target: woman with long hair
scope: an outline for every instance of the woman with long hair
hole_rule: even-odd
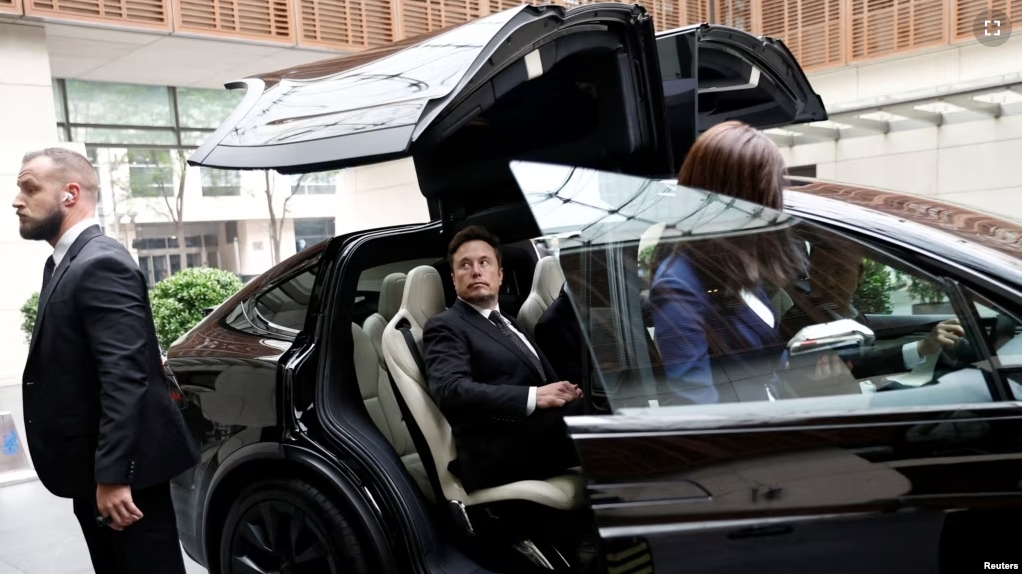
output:
[[[677,398],[687,403],[716,403],[721,400],[711,372],[710,356],[736,354],[783,346],[776,314],[764,288],[784,287],[805,268],[805,253],[786,229],[743,234],[717,239],[663,243],[657,247],[651,265],[652,279],[650,297],[657,343],[669,385]],[[731,121],[716,125],[698,138],[689,152],[679,174],[679,184],[747,201],[778,211],[782,210],[785,163],[779,151],[766,135],[742,123]]]

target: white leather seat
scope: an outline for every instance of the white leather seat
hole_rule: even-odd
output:
[[[358,325],[353,323],[352,328],[356,374],[362,397],[370,417],[394,449],[420,488],[429,499],[433,500],[433,490],[420,457],[416,452],[414,444],[402,419],[402,414],[395,397],[386,371],[381,367],[379,360],[367,334]]]
[[[518,324],[532,337],[534,333],[535,326],[551,303],[558,297],[565,280],[564,274],[557,259],[552,256],[546,256],[539,260],[535,268],[531,290],[519,311],[517,318]]]
[[[397,311],[401,303],[406,277],[405,273],[393,273],[386,276],[383,280],[377,307],[377,312],[369,316],[363,323],[363,327],[376,351],[379,360],[383,363],[382,344],[382,336],[387,324]]]
[[[397,325],[404,320],[409,322],[411,332],[421,355],[423,328],[429,318],[445,309],[444,294],[441,277],[437,270],[429,266],[421,266],[412,270],[408,275],[401,307],[384,332],[383,341],[384,356],[389,370],[403,399],[429,447],[444,498],[468,506],[506,500],[525,500],[558,509],[578,508],[583,502],[584,487],[581,475],[568,474],[541,481],[520,481],[467,494],[458,479],[448,471],[448,465],[456,456],[456,449],[450,425],[435,404],[428,390],[425,378]]]

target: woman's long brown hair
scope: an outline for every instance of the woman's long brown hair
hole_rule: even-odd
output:
[[[688,153],[679,174],[679,185],[697,188],[758,204],[780,212],[783,207],[783,193],[786,170],[784,159],[774,143],[760,131],[740,122],[728,121],[713,127],[699,137]],[[685,254],[701,276],[708,277],[734,295],[744,289],[753,291],[766,281],[780,287],[786,285],[806,268],[806,251],[788,230],[755,233],[735,238],[676,243],[659,247],[652,263],[653,274],[663,261],[674,254]]]

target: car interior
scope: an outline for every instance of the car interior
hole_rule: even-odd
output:
[[[385,253],[371,242],[362,247],[364,253],[372,253],[372,263],[358,271],[358,279],[342,297],[354,296],[356,301],[350,323],[354,369],[365,415],[396,455],[445,531],[452,533],[452,540],[472,541],[463,549],[479,563],[497,572],[522,572],[547,560],[553,553],[537,535],[556,522],[560,512],[582,509],[585,495],[581,475],[571,474],[542,481],[524,481],[466,493],[459,480],[446,469],[456,454],[450,427],[430,396],[421,357],[422,329],[428,319],[453,304],[456,298],[445,253],[447,235],[430,234],[434,241],[418,242],[417,249]],[[533,243],[506,229],[513,242],[502,245],[504,278],[498,306],[529,331],[560,291],[564,276],[553,256],[540,257]],[[437,253],[436,257],[408,257],[429,251]],[[413,238],[391,237],[411,243]],[[400,256],[403,261],[381,261]],[[555,551],[569,557],[564,547]],[[538,516],[554,517],[537,521]]]

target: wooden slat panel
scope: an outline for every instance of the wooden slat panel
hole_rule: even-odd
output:
[[[746,31],[755,34],[760,34],[760,23],[755,20],[755,9],[760,7],[754,3],[760,0],[714,0],[715,12],[715,23],[726,25]]]
[[[124,25],[134,27],[164,30],[170,30],[170,9],[169,0],[24,0],[25,15],[54,20],[61,20],[95,22]]]
[[[0,14],[22,14],[22,7],[21,0],[0,0]]]
[[[392,0],[299,0],[300,13],[298,19],[300,44],[337,48],[364,48],[386,44],[395,40],[393,8]]]
[[[292,6],[290,0],[173,0],[175,4],[175,30],[229,38],[233,37],[287,43],[293,42],[294,36],[292,26]]]
[[[849,13],[850,29],[848,41],[848,56],[850,61],[860,60],[944,44],[948,42],[948,4],[946,0],[849,0]]]
[[[404,37],[412,37],[432,31],[462,23],[481,16],[481,2],[491,0],[401,0],[400,5],[400,27],[404,33]]]
[[[764,0],[761,11],[761,34],[782,40],[797,59],[805,70],[810,70],[844,64],[843,48],[845,41],[841,15],[841,0]]]
[[[1023,23],[1023,2],[1019,0],[951,0],[952,8],[952,40],[956,42],[963,41],[975,40],[974,29],[974,23],[979,14],[993,10],[1000,10],[1009,16],[1012,26],[1012,31],[1018,33]],[[1002,24],[1002,30],[1008,30],[1008,25]]]
[[[640,0],[635,2],[644,7],[654,20],[655,28],[658,32],[677,28],[686,25],[700,23],[709,21],[709,1],[693,0]]]

